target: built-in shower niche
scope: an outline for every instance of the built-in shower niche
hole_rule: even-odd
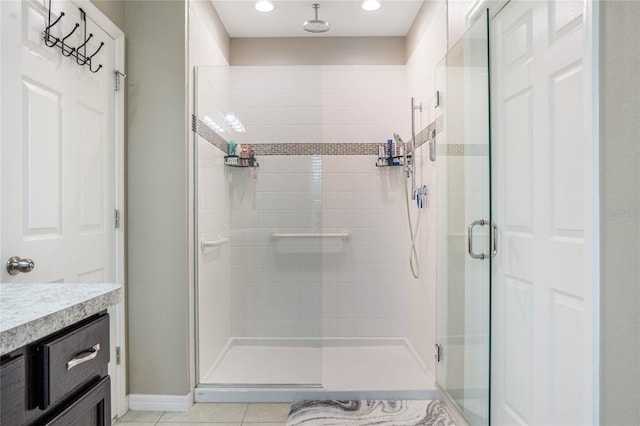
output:
[[[221,397],[207,393],[239,386],[295,388],[299,397],[300,389],[433,392],[429,368],[431,349],[425,340],[414,338],[418,316],[410,295],[427,293],[417,288],[423,282],[411,282],[407,259],[409,235],[406,220],[402,167],[376,168],[377,148],[397,131],[409,135],[410,124],[405,68],[398,66],[363,67],[229,67],[224,70],[203,68],[197,70],[196,144],[198,148],[198,235],[228,236],[230,242],[217,249],[227,254],[213,259],[213,253],[198,253],[198,398],[214,400]],[[224,167],[225,148],[232,138],[236,144],[252,144],[259,168]],[[230,111],[241,120],[246,132],[234,132],[217,123],[224,131],[205,124],[205,117],[222,118]]]

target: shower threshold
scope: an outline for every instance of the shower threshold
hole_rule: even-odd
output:
[[[237,338],[230,340],[223,353],[206,375],[195,391],[195,402],[282,402],[305,399],[433,399],[439,397],[433,379],[427,372],[424,364],[408,340],[400,338],[363,338],[359,339],[341,338],[309,339],[255,339]]]

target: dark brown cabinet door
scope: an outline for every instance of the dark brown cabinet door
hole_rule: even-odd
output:
[[[21,425],[24,423],[25,409],[25,363],[23,355],[19,355],[2,363],[0,370],[0,425],[12,426],[15,425]]]
[[[102,379],[82,396],[67,407],[59,414],[44,424],[48,426],[107,426],[111,424],[110,391],[110,380],[108,376]]]

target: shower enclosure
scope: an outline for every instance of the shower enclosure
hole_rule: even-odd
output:
[[[427,307],[435,302],[435,273],[424,273],[420,279],[412,278],[408,262],[410,242],[405,201],[406,176],[401,166],[376,167],[379,149],[396,133],[410,135],[411,120],[406,67],[402,66],[265,66],[257,67],[201,67],[196,70],[194,117],[197,259],[197,401],[228,400],[289,400],[306,398],[435,398],[433,349],[435,313]],[[436,215],[412,205],[412,216],[421,215],[424,230]],[[429,254],[424,236],[418,239],[425,271]],[[237,156],[229,156],[230,147],[236,146]],[[422,146],[413,155],[419,163]]]
[[[438,131],[436,142],[438,199],[437,234],[438,280],[437,331],[437,384],[452,404],[456,406],[471,425],[489,424],[490,347],[490,300],[491,260],[498,248],[490,208],[490,161],[488,16],[483,15],[450,50],[437,69],[436,86],[441,95],[436,117]]]

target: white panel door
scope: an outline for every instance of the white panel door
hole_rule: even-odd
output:
[[[48,19],[48,0],[2,0],[0,4],[2,26],[1,113],[1,238],[2,282],[116,282],[116,256],[114,218],[115,194],[114,39],[86,17],[86,34],[94,34],[81,52],[91,55],[104,43],[92,60],[94,71],[100,63],[103,67],[95,73],[86,66],[79,65],[75,58],[62,56],[60,49],[44,46],[43,35]],[[65,41],[72,47],[80,46],[84,41],[84,26],[78,6],[69,1],[54,1],[52,5],[52,22],[64,11],[65,15],[52,29],[52,35],[61,37],[70,33],[77,22],[81,25]],[[9,275],[3,263],[12,256],[33,259],[36,268],[30,273]],[[111,364],[112,392],[118,388],[113,370],[115,362],[115,316],[112,311]],[[113,405],[118,401],[113,394]]]
[[[114,41],[87,18],[87,32],[95,34],[87,46],[87,52],[95,51],[100,41],[106,43],[92,61],[104,67],[95,74],[86,66],[79,66],[73,57],[62,57],[60,49],[43,46],[42,35],[47,17],[47,8],[43,1],[3,1],[2,72],[2,260],[15,255],[35,260],[35,270],[29,273],[12,276],[2,269],[2,282],[113,282],[115,278],[115,232],[113,224],[114,200],[114,116],[113,73]],[[76,22],[81,22],[78,8],[70,2],[54,2],[52,8],[55,12],[66,11],[62,23],[54,27],[55,34],[68,33]],[[73,46],[82,44],[82,27],[66,41]]]
[[[592,209],[594,198],[592,160],[593,140],[590,130],[590,75],[588,68],[586,1],[521,1],[513,0],[491,21],[493,218],[500,229],[499,252],[493,261],[492,349],[492,424],[576,425],[593,424],[592,410],[594,370],[592,356],[592,301],[593,277],[587,272],[593,260]]]

